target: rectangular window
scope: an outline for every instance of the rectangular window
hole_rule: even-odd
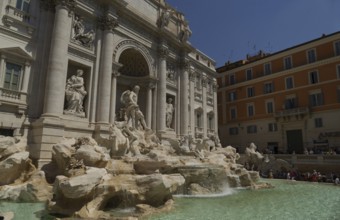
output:
[[[12,90],[20,90],[20,84],[22,72],[22,66],[15,64],[7,62],[6,65],[6,69],[4,81],[4,88]]]
[[[250,117],[254,116],[255,112],[254,109],[254,105],[253,104],[249,104],[248,103],[247,108],[248,117]]]
[[[338,64],[337,67],[337,78],[340,79],[340,64]]]
[[[267,63],[265,64],[264,65],[264,75],[268,75],[272,73],[271,68],[271,63]]]
[[[229,95],[229,101],[235,101],[237,97],[236,96],[236,91],[232,91],[234,92],[230,92]]]
[[[315,125],[316,128],[320,128],[323,127],[323,122],[322,118],[316,118],[314,119]]]
[[[336,41],[334,45],[335,49],[335,55],[338,56],[340,55],[340,41],[337,41],[337,43]]]
[[[246,72],[246,80],[251,80],[253,78],[252,69],[247,69]]]
[[[257,126],[255,125],[251,125],[247,126],[247,132],[248,134],[252,134],[257,133]]]
[[[238,135],[238,128],[236,127],[232,127],[230,128],[229,129],[229,134],[232,135]]]
[[[294,87],[293,78],[294,77],[289,77],[285,78],[285,81],[286,89],[292,89]]]
[[[268,101],[267,100],[266,105],[267,114],[272,114],[274,111],[274,106],[272,101]]]
[[[292,109],[297,108],[298,104],[297,102],[297,98],[295,97],[291,97],[293,98],[286,98],[285,103],[285,109]]]
[[[307,51],[308,63],[312,63],[316,61],[316,53],[315,49],[312,49]]]
[[[17,0],[16,8],[27,13],[29,12],[29,8],[30,0]]]
[[[268,130],[269,132],[273,132],[278,131],[278,128],[277,123],[269,123],[268,126]]]
[[[310,100],[310,106],[314,107],[316,106],[320,106],[324,104],[323,95],[322,93],[315,93],[313,94],[312,94],[309,96]]]
[[[291,69],[292,67],[292,61],[291,57],[285,57],[284,60],[284,67],[287,71],[287,69]]]
[[[247,97],[253,97],[255,95],[254,88],[255,87],[248,87],[247,90]]]
[[[236,108],[230,108],[230,118],[231,120],[235,120],[237,117],[237,112]]]
[[[311,71],[313,72],[309,72],[309,78],[310,84],[315,84],[319,82],[318,76],[318,72],[316,71]]]
[[[232,85],[236,83],[236,79],[235,74],[231,74],[230,76],[229,74],[229,84]]]
[[[273,83],[265,83],[264,86],[264,92],[265,94],[274,92],[274,88]]]

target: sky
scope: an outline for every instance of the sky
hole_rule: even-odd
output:
[[[340,31],[340,0],[166,0],[166,2],[184,14],[193,33],[189,40],[193,46],[216,61],[216,67],[221,67],[228,61],[232,62],[245,59],[247,54],[254,55],[260,50],[269,53],[277,52],[306,42],[320,37],[324,34],[329,34]]]

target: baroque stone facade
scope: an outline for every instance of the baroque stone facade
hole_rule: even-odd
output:
[[[2,33],[0,41],[0,131],[2,135],[24,136],[28,138],[30,156],[40,167],[51,159],[51,147],[63,137],[77,137],[85,135],[92,135],[96,125],[100,125],[103,132],[108,131],[109,125],[124,118],[121,110],[125,107],[120,100],[124,91],[132,90],[135,85],[140,85],[138,101],[140,110],[144,115],[146,126],[157,132],[160,138],[168,136],[190,136],[194,138],[207,138],[217,136],[217,100],[214,61],[190,45],[189,39],[191,32],[183,14],[177,11],[162,0],[139,1],[131,0],[93,1],[87,0],[46,0],[26,1],[6,0],[0,3],[1,13],[0,29]],[[169,99],[172,105],[171,122],[166,123],[166,111]]]

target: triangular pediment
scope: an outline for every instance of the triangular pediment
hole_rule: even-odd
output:
[[[11,47],[7,48],[1,48],[0,51],[1,54],[6,54],[4,55],[8,54],[18,57],[28,60],[33,60],[33,57],[24,50],[22,48],[18,47]]]

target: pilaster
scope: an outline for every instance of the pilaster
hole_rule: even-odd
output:
[[[180,94],[180,98],[181,108],[180,115],[181,119],[180,134],[184,136],[184,135],[188,135],[188,126],[189,122],[188,112],[189,114],[188,107],[189,102],[188,99],[189,77],[190,63],[186,58],[182,58],[180,65],[181,69]]]
[[[116,95],[117,81],[117,77],[120,75],[119,70],[122,66],[122,64],[116,63],[115,64],[114,62],[112,71],[111,88],[111,96],[110,113],[110,123],[113,124],[115,120],[116,106]]]
[[[52,36],[50,54],[47,73],[45,92],[44,112],[44,116],[53,116],[58,117],[63,113],[64,101],[65,87],[66,81],[68,60],[66,55],[68,51],[68,45],[70,36],[72,19],[71,18],[72,11],[75,6],[75,0],[57,0],[56,3],[54,25]]]
[[[166,65],[167,61],[166,60],[169,53],[168,47],[163,43],[159,46],[158,52],[159,58],[158,69],[158,88],[157,86],[158,92],[158,107],[157,116],[158,114],[157,121],[157,132],[161,132],[165,131],[166,127],[166,114],[165,116],[166,110]]]
[[[203,113],[202,117],[203,125],[203,138],[206,138],[207,136],[207,128],[208,130],[207,123],[207,78],[205,77],[203,77],[202,82],[202,103]]]
[[[118,25],[117,20],[109,15],[104,15],[99,21],[99,25],[103,32],[103,41],[101,53],[100,74],[99,79],[98,94],[97,117],[97,123],[104,124],[108,124],[110,120],[110,107],[109,109],[111,98],[111,84],[112,64],[113,60],[112,59],[114,47],[113,49],[113,31]]]

